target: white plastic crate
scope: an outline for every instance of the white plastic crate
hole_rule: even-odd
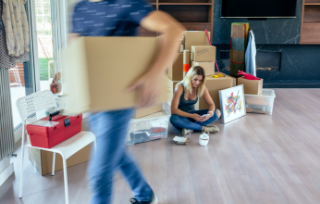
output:
[[[132,145],[150,141],[159,140],[157,139],[167,138],[168,134],[168,131],[170,115],[160,112],[163,114],[153,114],[148,117],[146,117],[142,119],[132,119],[129,126],[129,130],[126,139],[126,144],[128,145]],[[156,115],[155,118],[151,116]]]
[[[261,113],[269,115],[272,115],[274,103],[274,100],[276,96],[274,90],[268,89],[263,89],[262,94],[258,95],[245,94],[246,106],[246,112],[249,113]]]

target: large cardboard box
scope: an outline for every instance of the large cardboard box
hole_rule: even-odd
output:
[[[207,45],[205,46],[191,46],[191,50],[192,54],[191,55],[191,59],[192,61],[203,62],[211,62],[216,60],[216,47],[214,46]]]
[[[160,37],[82,37],[73,41],[63,53],[64,58],[63,63],[67,103],[67,113],[96,112],[94,111],[112,110],[135,107],[139,96],[139,90],[128,92],[127,88],[143,74],[147,72],[155,58],[156,58],[160,41]],[[159,103],[166,101],[168,91],[165,87],[165,75],[163,75],[163,81],[161,93],[159,97]]]
[[[223,73],[220,73],[225,75],[225,77],[214,78],[209,76],[206,77],[206,86],[209,92],[209,93],[213,100],[215,104],[216,108],[220,109],[219,91],[222,90],[229,88],[230,88],[236,85],[236,79]],[[208,109],[208,106],[203,97],[200,97],[199,104],[199,108],[200,110],[204,109]],[[219,73],[218,73],[216,74],[221,74]]]
[[[172,98],[174,93],[175,91],[175,89],[176,85],[181,81],[174,81],[170,80],[169,83],[168,87],[170,90]]]
[[[191,51],[191,46],[194,45],[209,45],[208,39],[205,31],[188,31],[186,32],[185,33],[185,45],[184,49],[187,50]],[[210,32],[208,32],[209,37],[210,39]]]
[[[171,102],[174,94],[176,84],[180,82],[181,81],[172,81],[171,79],[167,78],[166,83],[167,90],[168,89],[171,91],[168,94],[168,101],[167,99],[166,103],[171,106]]]
[[[205,74],[211,76],[215,74],[215,61],[209,62],[200,62],[192,61],[192,67],[194,66],[198,66],[202,67],[205,71]]]
[[[144,108],[140,108],[136,110],[134,116],[133,116],[135,119],[143,117],[154,113],[162,111],[162,104],[157,104],[155,105],[150,107]]]
[[[259,80],[248,80],[243,77],[241,77],[237,79],[237,85],[239,85],[243,84],[244,92],[244,94],[252,94],[257,95],[262,94],[263,84],[263,79]]]
[[[183,78],[183,53],[177,53],[177,58],[174,63],[171,64],[168,69],[168,73],[167,75],[171,80],[178,81],[176,80],[181,81]]]
[[[29,159],[34,166],[42,176],[48,174],[52,172],[52,165],[53,153],[48,151],[38,149],[34,148],[28,148],[28,153]],[[88,161],[90,156],[91,149],[91,145],[88,145],[72,156],[68,159],[67,160],[67,167],[69,167]],[[62,170],[63,168],[62,158],[60,154],[56,154],[55,171]],[[82,131],[88,131],[88,129],[86,126],[86,119],[84,119],[82,123]]]

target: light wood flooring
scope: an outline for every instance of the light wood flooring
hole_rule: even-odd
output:
[[[320,204],[320,89],[275,89],[276,95],[274,110],[272,116],[256,114],[250,114],[238,120],[225,125],[218,121],[214,123],[220,127],[220,133],[210,136],[208,147],[199,147],[198,142],[198,134],[192,134],[189,146],[179,146],[172,143],[172,138],[180,133],[173,128],[167,139],[132,146],[128,148],[134,156],[141,167],[148,181],[156,193],[161,204]],[[13,158],[15,173],[0,189],[0,204],[64,204],[63,171],[58,171],[55,176],[40,176],[26,157],[24,175],[25,175],[23,199],[18,199],[19,159]],[[87,187],[86,174],[87,162],[68,169],[70,204],[84,204],[89,202],[90,194]],[[113,204],[129,204],[129,199],[132,194],[121,175],[117,174],[115,180]],[[19,154],[19,149],[15,152]]]

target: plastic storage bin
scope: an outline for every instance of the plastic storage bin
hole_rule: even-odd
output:
[[[246,108],[246,112],[249,113],[261,113],[263,114],[272,115],[274,103],[274,100],[276,96],[274,90],[267,89],[263,89],[262,94],[258,95],[245,94]]]
[[[157,140],[164,138],[167,138],[168,134],[168,130],[170,114],[165,116],[163,116],[151,118],[138,119],[134,119],[130,122],[128,134],[126,138],[126,144],[128,145],[132,145],[145,142]]]

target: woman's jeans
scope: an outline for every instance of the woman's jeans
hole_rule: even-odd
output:
[[[151,201],[153,194],[152,189],[150,188],[137,165],[126,151],[125,148],[125,140],[127,133],[130,120],[135,109],[128,109],[124,110],[101,112],[91,116],[90,117],[90,121],[91,131],[96,135],[96,150],[91,153],[91,162],[89,168],[89,177],[91,186],[93,193],[92,204],[110,204],[111,202],[112,188],[113,176],[116,170],[120,169],[133,191],[135,197],[139,202],[144,201]]]
[[[215,121],[219,118],[216,113],[217,108],[214,112],[214,115],[206,121],[204,122],[195,121],[194,119],[190,118],[183,117],[178,115],[172,114],[170,118],[170,121],[172,125],[179,129],[188,129],[198,131],[202,131],[203,126],[205,126]],[[201,116],[208,113],[208,109],[204,109],[206,110],[198,110],[189,112],[190,114],[194,114],[195,113]]]

